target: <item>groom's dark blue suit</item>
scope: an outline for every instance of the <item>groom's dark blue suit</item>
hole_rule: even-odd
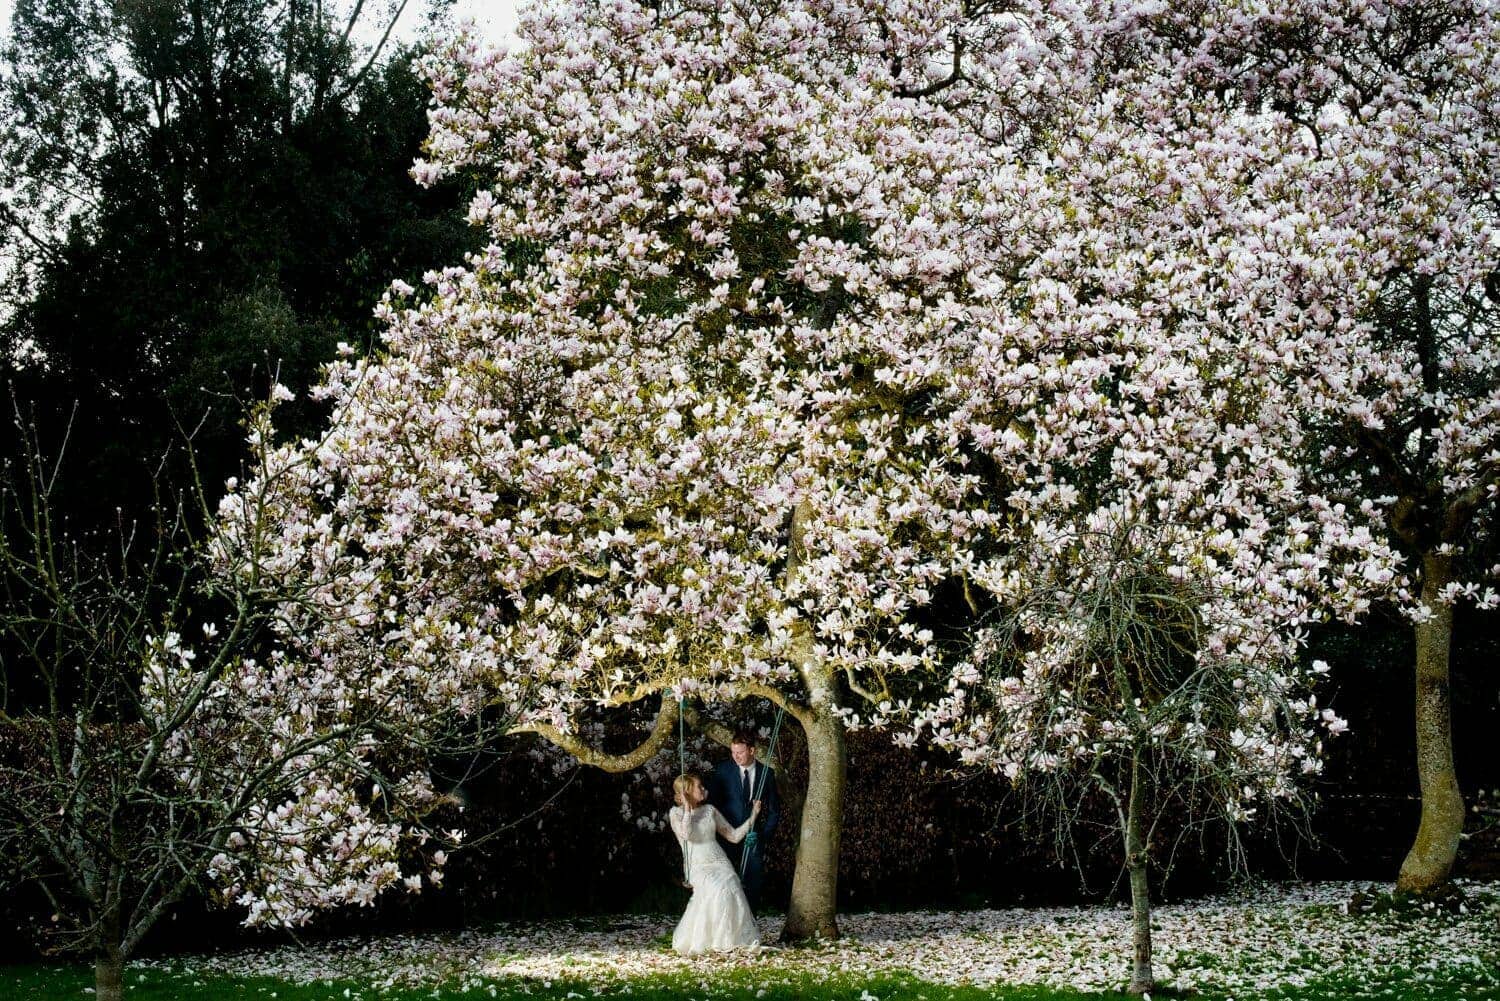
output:
[[[743,883],[747,898],[753,909],[758,908],[764,873],[763,857],[764,845],[779,822],[778,798],[775,771],[757,762],[750,775],[750,787],[747,795],[740,767],[731,759],[722,762],[713,770],[708,783],[708,799],[733,827],[738,827],[749,817],[757,786],[763,782],[759,795],[762,804],[755,828],[756,838],[754,845],[748,848],[749,856],[744,865]],[[737,872],[741,869],[741,855],[746,849],[747,842],[738,845],[720,841]]]

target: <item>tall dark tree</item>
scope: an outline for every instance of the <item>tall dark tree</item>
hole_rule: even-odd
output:
[[[61,428],[73,410],[71,451],[91,464],[67,507],[86,516],[142,505],[149,494],[138,456],[160,453],[179,423],[204,425],[196,438],[209,482],[232,471],[240,448],[234,397],[260,396],[273,369],[290,386],[306,385],[340,339],[361,345],[370,334],[370,307],[384,283],[459,256],[467,237],[457,188],[422,190],[406,174],[426,132],[426,92],[391,33],[412,0],[330,2],[302,0],[20,0],[15,9],[0,88],[0,158],[12,180],[0,202],[9,280],[2,341],[18,392],[48,427]]]

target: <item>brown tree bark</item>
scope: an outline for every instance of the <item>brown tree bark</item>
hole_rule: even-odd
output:
[[[1432,614],[1431,618],[1414,626],[1416,646],[1416,688],[1415,715],[1418,774],[1421,794],[1421,818],[1415,841],[1402,864],[1397,883],[1397,892],[1429,895],[1447,883],[1456,857],[1465,816],[1465,807],[1457,779],[1453,753],[1449,664],[1453,621],[1452,607],[1439,601],[1440,592],[1453,578],[1453,557],[1428,553],[1423,556],[1422,600]]]
[[[1151,908],[1146,850],[1142,817],[1144,792],[1141,780],[1138,750],[1132,757],[1131,782],[1127,810],[1125,836],[1126,864],[1129,876],[1132,902],[1132,969],[1128,992],[1134,994],[1144,994],[1154,989],[1155,985],[1152,965]]]
[[[792,888],[782,938],[786,941],[802,941],[813,938],[835,938],[840,935],[837,923],[837,882],[847,761],[843,725],[826,704],[815,705],[803,723],[808,748],[808,783],[802,809]]]

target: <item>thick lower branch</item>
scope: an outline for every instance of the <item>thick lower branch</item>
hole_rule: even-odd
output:
[[[612,773],[631,771],[643,765],[658,753],[673,737],[679,716],[677,699],[665,694],[652,731],[640,745],[622,754],[611,754],[593,747],[573,734],[566,733],[548,724],[534,723],[511,728],[511,734],[534,733],[570,754],[582,763]]]

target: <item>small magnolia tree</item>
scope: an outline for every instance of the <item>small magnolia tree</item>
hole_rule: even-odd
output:
[[[32,449],[27,467],[8,469],[0,494],[0,634],[5,702],[0,708],[0,856],[6,885],[40,888],[56,913],[37,933],[42,947],[93,958],[98,998],[120,998],[122,969],[158,920],[190,892],[207,891],[246,910],[248,924],[297,924],[322,907],[369,903],[386,888],[418,889],[441,878],[442,852],[419,851],[430,836],[423,820],[439,802],[424,765],[432,754],[455,750],[473,727],[447,699],[434,703],[422,680],[395,675],[383,659],[346,657],[337,677],[311,671],[305,649],[276,642],[287,623],[281,616],[309,597],[290,580],[261,572],[272,538],[261,507],[225,512],[234,530],[204,541],[193,530],[208,516],[195,489],[162,498],[158,524],[123,530],[113,546],[71,534],[54,520],[52,498],[62,486],[57,470]]]
[[[1001,770],[1013,780],[1034,818],[1054,827],[1065,850],[1079,827],[1093,820],[1092,802],[1102,799],[1112,808],[1134,909],[1130,992],[1154,990],[1150,917],[1150,871],[1168,868],[1182,838],[1213,825],[1228,835],[1231,861],[1239,863],[1237,827],[1301,805],[1300,780],[1321,770],[1322,738],[1346,727],[1331,710],[1320,708],[1310,689],[1327,666],[1295,659],[1291,644],[1249,610],[1257,605],[1231,573],[1204,575],[1201,567],[1212,560],[1180,526],[1107,524],[1036,560],[1023,592],[1009,596],[1004,611],[979,633],[967,692],[968,728],[959,742],[965,759]],[[1165,823],[1176,832],[1170,839],[1160,828]]]

